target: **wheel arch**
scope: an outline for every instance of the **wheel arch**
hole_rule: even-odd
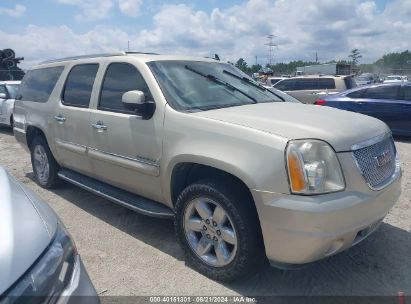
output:
[[[36,126],[30,126],[32,125],[26,127],[26,140],[28,148],[31,149],[31,146],[34,139],[35,138],[38,136],[39,136],[43,137],[46,141],[48,146],[50,147],[46,136],[42,129]]]

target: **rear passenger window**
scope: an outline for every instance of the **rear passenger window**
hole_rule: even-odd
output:
[[[147,85],[139,71],[132,65],[127,63],[111,63],[108,68],[105,75],[101,91],[100,100],[98,108],[103,110],[126,113],[135,113],[124,106],[122,102],[122,95],[127,92],[133,90],[138,90],[144,92],[147,100],[153,100],[151,94]]]
[[[378,87],[368,88],[365,93],[363,97],[363,98],[374,99],[398,99],[398,92],[399,86],[380,86]]]
[[[42,68],[28,71],[24,77],[22,83],[21,83],[19,92],[21,96],[21,100],[37,102],[47,102],[64,68],[63,66],[57,66],[59,67]]]
[[[319,82],[318,89],[324,90],[325,89],[334,89],[336,88],[335,84],[335,80],[331,78],[319,78],[318,80]]]
[[[94,82],[99,66],[98,64],[83,64],[81,65],[77,65],[72,68],[68,76],[62,96],[62,101],[64,105],[80,107],[86,108],[89,107],[90,100],[92,92]]]

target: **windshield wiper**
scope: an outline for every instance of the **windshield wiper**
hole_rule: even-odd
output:
[[[257,83],[244,76],[244,77],[239,76],[227,70],[223,70],[223,73],[227,74],[235,78],[245,82],[253,86],[262,90],[263,91],[267,91],[284,101],[284,99],[276,94],[272,91]]]
[[[267,91],[267,89],[263,86],[257,83],[256,83],[248,78],[244,76],[244,77],[239,76],[227,70],[223,70],[223,73],[227,74],[235,78],[248,83],[249,84],[264,91]]]
[[[209,74],[202,73],[202,72],[195,69],[187,65],[185,65],[185,68],[190,71],[199,75],[216,83],[219,84],[223,85],[234,91],[236,91],[240,93],[248,98],[254,102],[252,103],[257,103],[257,100],[253,97],[251,96],[247,93],[229,83],[216,77],[216,76]]]

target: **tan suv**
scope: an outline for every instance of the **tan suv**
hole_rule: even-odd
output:
[[[177,236],[191,265],[209,277],[220,280],[230,280],[247,274],[267,258],[274,265],[303,264],[330,256],[357,244],[374,231],[400,195],[400,169],[396,149],[388,127],[379,120],[351,112],[284,101],[281,96],[261,86],[232,65],[211,59],[143,54],[117,53],[107,55],[79,57],[43,63],[28,71],[22,83],[15,107],[14,137],[30,151],[36,182],[46,188],[54,187],[63,179],[133,210],[152,216],[174,218]]]
[[[284,79],[276,83],[273,87],[294,97],[303,103],[312,104],[318,99],[324,97],[329,94],[333,94],[357,87],[356,82],[352,76],[334,76],[312,75],[310,76],[303,76]]]

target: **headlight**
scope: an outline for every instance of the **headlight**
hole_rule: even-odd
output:
[[[333,149],[325,142],[318,140],[295,140],[289,142],[286,151],[286,160],[291,190],[293,193],[309,195],[340,191],[345,188],[345,184],[340,164]]]
[[[6,293],[2,295],[6,299],[6,303],[20,303],[21,299],[37,298],[42,299],[47,302],[45,299],[60,295],[70,282],[76,262],[77,251],[69,235],[62,224],[58,224],[54,238],[52,242],[35,263]]]

